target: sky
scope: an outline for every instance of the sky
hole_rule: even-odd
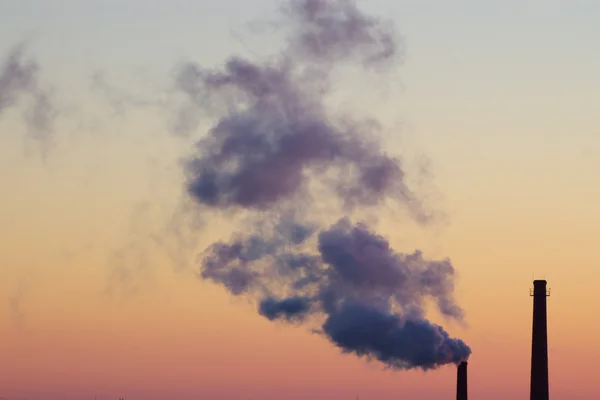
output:
[[[231,297],[222,287],[197,278],[196,254],[217,238],[227,238],[233,226],[214,217],[202,232],[190,231],[195,247],[176,248],[170,257],[147,237],[161,228],[181,202],[183,193],[178,161],[186,146],[168,134],[164,114],[156,111],[178,63],[189,60],[212,67],[234,54],[252,57],[268,54],[278,46],[277,38],[255,31],[257,21],[272,16],[278,2],[270,0],[172,1],[0,0],[0,53],[3,58],[20,40],[30,39],[27,51],[41,64],[41,76],[56,97],[58,108],[53,145],[44,158],[28,135],[17,105],[0,115],[0,274],[0,397],[31,399],[119,398],[296,399],[453,399],[456,371],[451,365],[430,372],[385,370],[382,365],[342,353],[328,341],[304,328],[269,322],[243,299]],[[528,399],[532,302],[529,293],[533,278],[548,280],[550,388],[553,399],[597,399],[600,395],[594,364],[599,356],[600,302],[591,301],[600,277],[597,245],[600,234],[600,184],[600,133],[595,112],[600,100],[600,3],[593,1],[416,1],[366,0],[358,3],[365,12],[393,20],[404,40],[404,61],[388,80],[340,78],[335,96],[340,103],[375,116],[385,125],[385,151],[404,155],[409,172],[428,165],[424,186],[430,203],[445,214],[444,222],[423,228],[403,218],[385,218],[377,228],[399,252],[420,249],[430,258],[450,258],[457,270],[455,297],[466,313],[466,326],[445,321],[433,312],[431,318],[473,348],[469,363],[469,390],[472,399]],[[155,102],[111,105],[93,83],[95,76],[128,93]],[[167,230],[163,237],[172,245],[177,240]]]

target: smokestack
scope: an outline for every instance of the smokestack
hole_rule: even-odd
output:
[[[468,362],[464,361],[459,364],[457,372],[457,391],[456,400],[468,400],[467,369]]]
[[[546,280],[535,280],[533,292],[529,294],[533,297],[533,316],[532,339],[531,375],[530,390],[530,400],[549,400],[548,358],[547,341],[547,308],[546,297],[550,296],[546,288],[547,283]]]

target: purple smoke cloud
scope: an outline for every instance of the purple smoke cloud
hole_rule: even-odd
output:
[[[305,1],[290,1],[283,9],[287,28],[291,31],[285,49],[272,60],[262,62],[233,57],[227,61],[222,69],[205,69],[193,64],[182,65],[176,78],[176,87],[207,115],[214,117],[214,123],[205,137],[198,142],[193,155],[187,160],[186,167],[188,192],[193,199],[204,206],[221,209],[238,208],[254,210],[268,210],[283,201],[293,202],[310,196],[311,184],[318,182],[349,208],[365,205],[377,205],[386,198],[400,200],[414,212],[419,213],[417,202],[407,185],[401,160],[387,154],[379,141],[379,125],[374,121],[362,121],[345,114],[334,115],[325,108],[325,97],[330,91],[332,71],[338,63],[353,62],[362,68],[391,66],[399,51],[395,32],[376,19],[363,15],[351,1]],[[190,113],[182,115],[181,126],[191,126]]]
[[[455,270],[450,260],[427,260],[420,251],[401,253],[392,249],[387,239],[372,232],[366,224],[352,224],[347,216],[330,226],[322,227],[314,223],[311,212],[325,197],[339,201],[342,213],[392,200],[406,206],[419,222],[427,219],[419,201],[409,188],[401,160],[386,153],[380,140],[379,124],[372,120],[360,120],[345,113],[333,113],[324,105],[333,85],[332,73],[339,64],[349,64],[367,70],[380,70],[393,66],[399,55],[400,48],[394,29],[377,19],[364,15],[350,0],[289,0],[283,7],[283,25],[288,31],[283,51],[267,61],[254,61],[232,56],[222,68],[206,69],[190,63],[182,66],[176,77],[176,86],[202,114],[211,118],[212,124],[204,137],[197,142],[185,164],[187,195],[201,207],[233,213],[241,210],[263,221],[260,227],[246,227],[227,242],[215,242],[200,255],[200,277],[223,286],[234,296],[249,296],[258,302],[258,313],[271,320],[279,320],[295,324],[318,324],[320,333],[343,351],[379,361],[392,368],[428,370],[467,359],[472,351],[462,340],[453,338],[441,327],[427,320],[425,306],[427,300],[433,300],[441,314],[450,320],[463,321],[464,313],[453,298]],[[187,111],[181,115],[180,127],[192,127],[198,116]]]
[[[52,132],[52,123],[57,113],[52,104],[50,95],[42,86],[39,79],[40,66],[34,61],[25,57],[25,45],[21,44],[11,49],[0,68],[0,117],[6,109],[16,106],[24,98],[29,97],[30,103],[28,107],[22,114],[28,127],[30,136],[47,148]]]
[[[269,236],[257,233],[237,236],[231,243],[216,243],[207,249],[202,258],[201,276],[225,286],[234,296],[248,295],[259,299],[259,313],[269,319],[298,323],[310,321],[310,316],[326,318],[320,330],[337,346],[348,352],[378,360],[393,368],[421,368],[425,370],[467,359],[472,350],[461,340],[452,338],[439,326],[428,321],[425,315],[425,300],[433,299],[442,315],[461,322],[464,314],[453,298],[455,269],[449,260],[426,260],[419,251],[410,254],[396,253],[384,237],[375,234],[362,224],[353,225],[348,219],[342,219],[332,226],[295,243],[275,228]],[[308,228],[299,225],[298,229],[310,232]],[[317,253],[309,252],[316,247]]]

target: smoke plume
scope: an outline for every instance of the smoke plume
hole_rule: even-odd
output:
[[[16,106],[22,98],[29,98],[30,102],[23,114],[30,137],[40,143],[46,151],[50,143],[50,136],[52,132],[52,123],[56,113],[51,101],[50,95],[47,90],[42,87],[38,77],[40,68],[34,60],[27,59],[25,55],[25,44],[20,44],[12,49],[8,54],[0,70],[0,118],[6,109]]]
[[[11,319],[15,327],[22,330],[24,323],[24,317],[23,304],[25,296],[26,296],[28,287],[26,286],[24,281],[20,281],[16,290],[11,296],[9,300],[9,306]]]
[[[409,254],[396,253],[386,239],[373,233],[363,224],[354,224],[344,218],[328,228],[316,232],[312,227],[299,225],[290,220],[280,220],[271,227],[269,235],[255,233],[251,235],[238,234],[230,243],[214,243],[202,254],[201,277],[222,285],[234,296],[249,295],[259,300],[259,313],[269,319],[286,321],[292,323],[315,322],[321,324],[321,333],[345,352],[376,359],[394,368],[413,368],[432,369],[444,364],[457,363],[468,358],[471,350],[462,340],[452,338],[439,326],[427,321],[425,314],[425,301],[432,298],[442,315],[462,322],[463,312],[453,299],[455,269],[449,260],[426,260],[419,251]],[[299,236],[292,232],[303,232]]]
[[[364,68],[377,67],[391,67],[399,54],[395,33],[375,19],[362,15],[351,1],[290,1],[284,9],[284,23],[291,31],[284,51],[269,60],[260,62],[234,57],[228,60],[222,69],[205,69],[193,64],[182,65],[176,77],[176,85],[201,111],[216,119],[205,138],[198,142],[193,156],[187,161],[188,193],[200,204],[215,209],[234,209],[267,210],[284,203],[298,205],[300,198],[311,198],[311,191],[324,188],[349,208],[364,205],[377,205],[386,198],[399,199],[423,220],[427,217],[418,207],[416,200],[405,182],[405,173],[400,160],[387,154],[378,140],[380,127],[375,120],[360,120],[342,112],[328,112],[324,102],[331,89],[331,75],[337,65],[350,63]],[[192,116],[186,108],[179,126],[193,126]]]
[[[266,318],[295,324],[318,325],[317,331],[344,352],[379,361],[390,367],[401,369],[420,368],[426,370],[467,359],[471,350],[462,340],[453,338],[441,327],[427,320],[425,306],[427,300],[433,300],[440,312],[449,319],[463,321],[463,312],[453,298],[455,270],[450,260],[428,260],[418,251],[407,254],[394,251],[385,238],[372,232],[366,224],[352,222],[348,215],[352,210],[376,207],[391,201],[404,205],[419,222],[427,221],[428,216],[407,183],[402,160],[385,152],[380,140],[380,125],[373,119],[362,120],[352,115],[326,107],[326,99],[333,89],[333,73],[341,64],[379,72],[396,65],[401,47],[394,29],[377,19],[363,14],[351,0],[290,0],[282,9],[282,25],[288,31],[282,52],[261,62],[235,57],[227,60],[222,68],[208,69],[192,64],[181,66],[176,77],[176,85],[198,112],[191,115],[189,107],[181,114],[179,127],[193,127],[199,112],[215,121],[185,163],[187,193],[201,208],[233,214],[241,211],[261,222],[239,231],[230,241],[213,243],[200,256],[200,277],[224,286],[233,296],[249,296],[258,302],[258,312]],[[336,224],[322,227],[314,211],[325,199],[339,202],[343,212]]]

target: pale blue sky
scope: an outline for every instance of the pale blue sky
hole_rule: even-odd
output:
[[[103,66],[144,64],[148,62],[162,66],[170,63],[173,58],[192,55],[214,60],[232,50],[231,28],[239,31],[242,23],[268,13],[278,2],[273,0],[167,1],[112,0],[108,1],[73,0],[29,0],[11,1],[3,0],[0,4],[0,48],[6,48],[26,34],[32,32],[38,33],[41,54],[55,65],[71,62]],[[538,70],[551,72],[548,64],[568,62],[582,65],[597,62],[600,30],[597,23],[600,12],[600,3],[594,0],[558,1],[450,1],[362,0],[361,5],[369,11],[395,19],[401,30],[409,39],[410,52],[420,58],[428,57],[443,58],[447,65],[464,59],[474,69],[480,69],[482,63],[505,61],[486,72],[527,68],[539,63]],[[476,76],[487,71],[470,71]],[[563,67],[565,76],[572,72]]]

